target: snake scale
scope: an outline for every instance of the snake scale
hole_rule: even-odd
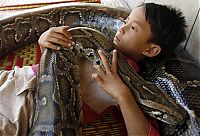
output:
[[[12,51],[28,44],[36,42],[38,38],[43,32],[51,27],[57,26],[68,25],[73,28],[69,30],[72,34],[76,44],[74,50],[63,48],[59,51],[46,50],[41,58],[38,79],[38,88],[35,98],[36,102],[34,116],[33,125],[29,133],[31,135],[82,135],[81,127],[83,114],[81,109],[82,103],[80,77],[79,73],[81,69],[81,60],[87,61],[90,65],[101,62],[97,54],[97,50],[102,49],[108,58],[111,58],[110,52],[115,48],[117,49],[110,39],[112,39],[116,31],[122,23],[121,19],[125,19],[130,11],[118,9],[96,4],[86,4],[80,3],[76,4],[72,4],[49,6],[33,10],[0,20],[0,46],[1,58]],[[182,58],[172,57],[158,63],[150,61],[145,62],[147,70],[142,73],[142,77],[136,73],[126,61],[122,54],[118,53],[118,73],[122,79],[130,89],[133,95],[142,109],[145,113],[160,120],[161,133],[164,135],[199,135],[199,128],[200,123],[199,118],[200,89],[199,76],[198,77],[200,67],[187,58],[181,57]],[[194,70],[195,74],[187,73],[188,68]],[[79,26],[87,26],[85,27],[77,27]]]

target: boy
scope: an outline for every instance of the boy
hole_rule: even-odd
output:
[[[159,5],[151,3],[147,3],[137,7],[138,8],[133,9],[131,13],[117,32],[113,41],[119,49],[130,61],[133,66],[137,69],[137,63],[143,59],[147,57],[161,57],[165,55],[171,51],[186,38],[185,31],[185,20],[181,12],[169,7]],[[94,65],[93,68],[97,71],[92,74],[92,77],[102,89],[116,101],[120,108],[126,125],[127,131],[129,136],[134,135],[159,135],[158,131],[147,118],[140,109],[134,99],[129,89],[121,80],[117,73],[117,53],[115,49],[113,52],[112,66],[110,67],[106,58],[102,51],[99,51],[99,55],[102,60],[104,68],[98,65]],[[41,52],[46,48],[51,48],[57,50],[61,49],[58,45],[67,47],[72,48],[74,43],[69,32],[66,30],[70,27],[63,26],[59,27],[52,28],[42,34],[38,42],[41,47]],[[90,104],[90,108],[96,111],[102,111],[105,107],[99,107],[102,109],[95,109],[97,106]],[[32,117],[31,110],[26,115],[31,117],[27,117],[26,124],[30,123],[32,122],[27,120]],[[26,108],[31,109],[30,101],[27,107],[23,108],[24,112]],[[32,97],[28,95],[32,102]],[[2,112],[0,107],[0,112],[3,116]],[[32,69],[36,71],[34,66]],[[32,77],[28,80],[31,81]],[[106,105],[109,106],[110,102]],[[0,131],[2,128],[0,126]],[[0,97],[2,97],[1,93]],[[89,105],[89,103],[85,102]]]

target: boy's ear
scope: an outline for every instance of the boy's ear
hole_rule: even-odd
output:
[[[142,54],[146,56],[147,57],[154,57],[158,55],[158,53],[159,55],[161,51],[161,47],[160,46],[155,44],[151,44],[150,47],[145,50]]]

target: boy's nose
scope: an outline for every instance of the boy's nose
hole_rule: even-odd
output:
[[[120,33],[123,34],[125,33],[125,27],[123,26],[121,26],[119,30]]]
[[[120,33],[123,34],[125,33],[124,28],[125,27],[121,27],[119,30]]]

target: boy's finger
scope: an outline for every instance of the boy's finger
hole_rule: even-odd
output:
[[[68,39],[72,39],[72,38],[71,34],[67,31],[69,28],[68,26],[62,26],[60,27],[52,28],[54,32],[59,33],[65,35]]]
[[[72,39],[72,36],[68,30],[70,27],[68,26],[63,26],[62,25],[64,34],[67,38],[67,35],[69,39]]]
[[[60,26],[66,29],[69,29],[71,27],[69,26]]]
[[[49,48],[55,50],[60,50],[60,47],[49,42],[45,42],[43,46],[47,48]]]
[[[67,43],[69,42],[64,41],[61,39],[53,37],[50,37],[48,40],[48,42],[51,42],[52,44],[56,44],[67,47],[71,47],[72,45],[72,43]]]
[[[92,68],[96,69],[101,77],[103,78],[105,76],[105,72],[101,66],[96,64],[92,66]]]
[[[112,70],[113,72],[117,72],[117,50],[113,50],[112,64]]]
[[[110,69],[109,62],[104,53],[100,50],[98,52],[102,61],[103,64],[106,71],[106,73],[110,73]]]
[[[96,73],[92,73],[92,78],[96,80],[97,84],[101,86],[103,83],[103,79],[99,76],[100,75]]]
[[[73,41],[64,35],[59,33],[54,32],[50,34],[52,35],[51,36],[55,38],[58,38],[69,43],[72,43]]]

